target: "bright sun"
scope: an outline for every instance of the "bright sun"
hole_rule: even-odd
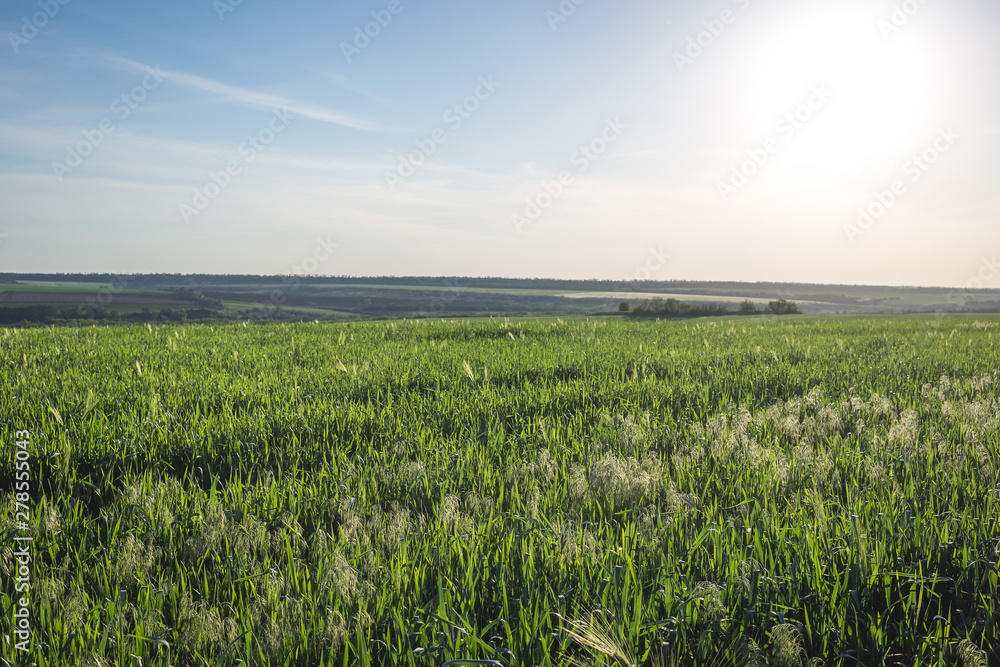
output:
[[[798,13],[774,27],[767,42],[758,41],[740,68],[738,85],[750,117],[779,119],[809,100],[811,87],[823,86],[833,97],[818,106],[794,137],[782,146],[784,173],[795,178],[850,180],[860,168],[898,160],[922,137],[932,139],[942,121],[940,100],[945,86],[941,59],[934,55],[934,44],[918,21],[886,38],[878,28],[880,17],[868,4],[845,3],[819,5],[805,2]]]

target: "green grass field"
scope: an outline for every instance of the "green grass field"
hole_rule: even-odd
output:
[[[830,317],[816,316],[659,322],[598,318],[298,324],[0,329],[3,428],[0,658],[7,664],[135,666],[334,665],[779,665],[1000,665],[1000,351],[1000,317]],[[15,537],[31,536],[30,592],[16,590],[20,569]],[[25,599],[30,613],[30,653],[18,652],[15,612]]]
[[[267,313],[278,312],[280,309],[270,304],[263,304],[252,302],[224,301],[222,312],[228,315],[235,316],[241,313],[253,313],[257,320],[266,319]],[[356,317],[353,313],[328,309],[303,307],[281,307],[280,312],[291,313],[305,317],[311,316],[316,318],[334,316],[346,318]]]
[[[21,292],[35,292],[102,293],[109,293],[108,284],[92,283],[45,281],[23,281],[18,284],[10,285],[2,285],[2,291]],[[115,287],[114,293],[118,294],[141,295],[157,295],[170,294],[157,290],[125,289]]]

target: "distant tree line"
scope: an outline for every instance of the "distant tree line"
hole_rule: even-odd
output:
[[[672,298],[665,299],[659,298],[643,299],[634,309],[628,301],[619,302],[619,311],[634,317],[679,318],[690,318],[738,314],[739,315],[770,314],[779,315],[799,314],[801,312],[795,303],[782,299],[770,302],[765,310],[760,310],[752,300],[746,300],[734,311],[720,305],[704,304],[691,304]]]
[[[15,284],[21,281],[44,281],[125,284],[132,289],[166,289],[179,287],[207,291],[216,286],[234,284],[267,287],[287,284],[291,281],[303,285],[365,284],[370,285],[422,287],[437,287],[454,284],[464,287],[492,288],[547,289],[594,291],[613,291],[624,287],[630,292],[666,292],[670,290],[701,290],[707,295],[721,289],[752,289],[753,293],[775,293],[784,289],[796,290],[814,289],[818,286],[802,283],[663,280],[582,280],[539,278],[471,277],[439,276],[317,276],[297,275],[293,276],[242,274],[141,274],[122,275],[106,273],[0,273],[0,284]],[[842,288],[853,293],[883,294],[886,288],[877,286],[825,285],[832,290]],[[899,288],[916,293],[938,293],[941,288]]]

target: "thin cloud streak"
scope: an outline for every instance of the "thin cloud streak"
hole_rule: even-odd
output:
[[[193,74],[163,70],[157,70],[164,74],[169,82],[179,84],[186,87],[211,93],[231,102],[256,108],[285,110],[295,115],[354,129],[372,131],[384,129],[373,123],[342,114],[334,110],[299,103],[280,96],[246,89],[215,81]],[[146,71],[153,68],[126,58],[108,56],[111,60],[141,71]]]

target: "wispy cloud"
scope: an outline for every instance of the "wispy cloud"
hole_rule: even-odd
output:
[[[335,84],[347,90],[358,94],[386,108],[390,108],[394,105],[388,100],[355,83],[352,79],[342,74],[334,72],[320,72],[321,75],[327,78]]]
[[[278,95],[241,88],[189,73],[158,70],[167,76],[169,82],[210,93],[233,103],[256,108],[286,110],[296,115],[319,121],[361,130],[382,130],[377,124],[347,115],[331,109],[301,103]],[[146,71],[148,66],[132,60],[116,56],[108,56],[109,59],[132,69]]]

